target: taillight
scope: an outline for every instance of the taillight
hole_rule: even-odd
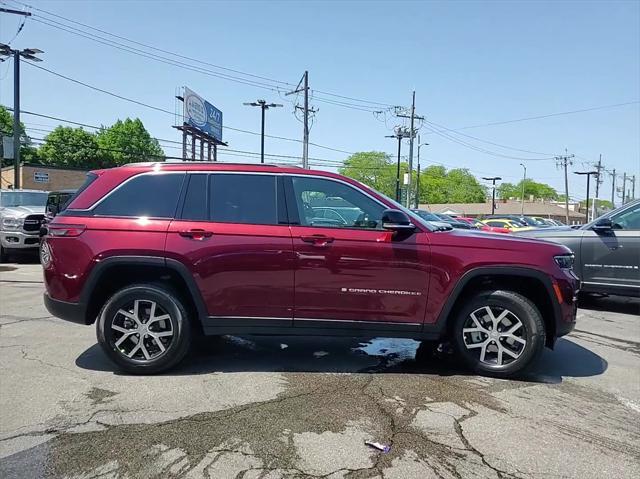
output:
[[[74,224],[50,224],[47,226],[48,230],[48,235],[56,237],[76,237],[82,234],[86,228],[86,225]]]

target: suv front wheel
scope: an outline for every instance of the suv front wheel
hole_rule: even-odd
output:
[[[151,374],[160,372],[172,367],[182,360],[188,351],[191,343],[191,331],[187,311],[178,295],[162,285],[148,284],[140,284],[126,287],[115,293],[104,305],[97,322],[97,336],[99,344],[110,359],[126,372],[137,374]]]
[[[499,290],[480,292],[471,298],[459,312],[455,320],[453,335],[454,343],[459,354],[466,364],[474,371],[498,377],[508,377],[521,372],[535,361],[541,353],[545,343],[545,331],[543,319],[538,309],[529,299],[513,291]]]

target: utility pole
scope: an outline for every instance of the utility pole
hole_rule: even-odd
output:
[[[297,106],[293,107],[297,110],[302,110],[304,115],[303,122],[303,152],[302,156],[303,164],[303,168],[308,169],[309,167],[308,149],[309,143],[309,113],[315,113],[319,110],[313,108],[309,108],[309,76],[308,71],[305,71],[295,90],[287,93],[284,95],[287,96],[299,93],[304,91],[304,107]]]
[[[601,171],[603,170],[602,161],[602,154],[599,155],[599,160],[596,166],[597,174],[595,178],[596,180],[596,187],[592,210],[592,219],[595,219],[597,215],[597,200],[599,196],[599,188],[600,184],[604,181],[602,177]]]
[[[264,152],[265,130],[265,111],[270,108],[280,107],[284,106],[282,104],[268,103],[264,100],[258,100],[255,102],[242,103],[246,106],[261,107],[261,163],[264,163]]]
[[[495,212],[495,207],[496,187],[496,181],[503,179],[500,177],[483,177],[483,179],[488,181],[492,181],[492,207],[491,214],[493,215]]]
[[[398,140],[397,163],[396,179],[395,200],[400,203],[400,169],[401,149],[401,145],[402,139],[406,138],[409,134],[405,128],[398,126],[395,130],[395,134],[385,136],[388,138],[395,138]]]
[[[569,199],[568,178],[568,174],[567,170],[569,165],[573,165],[571,159],[575,155],[567,155],[565,149],[565,156],[556,157],[557,165],[564,167],[565,191],[565,216],[566,224],[569,225]]]
[[[525,193],[526,173],[526,166],[522,163],[520,163],[520,166],[522,166],[524,170],[523,178],[522,183],[521,207],[521,216],[525,215],[524,214],[524,201]]]
[[[415,89],[412,94],[412,102],[411,111],[409,115],[405,113],[395,115],[398,117],[406,118],[410,118],[409,143],[409,161],[408,167],[409,173],[407,187],[407,194],[405,206],[409,207],[410,203],[411,181],[412,174],[413,168],[413,161],[414,139],[416,134],[414,125],[415,119],[424,120],[424,117],[418,116],[415,113]]]
[[[622,205],[626,204],[625,203],[626,184],[626,178],[627,180],[626,173],[625,171],[623,174],[622,194]]]
[[[420,185],[420,174],[421,170],[420,163],[420,148],[423,146],[428,146],[430,143],[420,143],[420,137],[418,134],[418,145],[417,150],[418,148],[417,157],[417,172],[416,187],[415,204],[415,208],[418,209],[419,207]]]
[[[611,200],[612,206],[615,210],[615,186],[616,176],[616,172],[615,167],[611,173],[612,181]]]
[[[43,61],[34,55],[44,52],[34,48],[29,48],[21,50],[15,49],[11,49],[9,45],[0,43],[0,58],[5,62],[9,57],[13,57],[14,65],[14,91],[13,134],[14,183],[12,188],[17,189],[21,188],[20,173],[20,149],[21,145],[20,110],[20,59],[22,58],[36,62]],[[11,10],[3,9],[7,13],[15,13],[29,16],[32,14],[25,12],[19,12]]]
[[[631,201],[635,199],[635,185],[636,177],[635,175],[631,177],[632,187]]]
[[[589,222],[589,203],[590,181],[590,177],[594,175],[597,179],[598,173],[597,171],[588,171],[586,172],[574,172],[574,174],[581,175],[587,175],[586,203],[585,207],[587,223]]]

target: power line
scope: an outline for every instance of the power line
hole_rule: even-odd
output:
[[[489,126],[499,125],[520,122],[541,119],[558,116],[574,114],[585,112],[607,109],[631,105],[640,103],[640,100],[636,100],[627,102],[605,105],[592,107],[574,110],[559,112],[542,115],[521,118],[473,125],[453,129],[453,131],[458,131]]]
[[[175,112],[155,106],[130,98],[118,94],[89,84],[81,81],[56,72],[36,64],[29,62],[24,62],[31,66],[47,72],[53,75],[88,88],[114,97],[126,101],[173,116],[175,116]],[[309,144],[322,149],[348,154],[353,154],[353,152],[309,142]],[[224,125],[223,128],[229,130],[249,134],[260,136],[261,133]],[[302,140],[273,135],[265,135],[265,137],[287,141],[302,143]]]
[[[79,29],[68,24],[75,24],[111,37],[158,52],[175,57],[209,66],[221,70],[269,82],[287,87],[294,87],[292,83],[219,65],[178,53],[167,50],[98,28],[24,3],[17,1],[16,2],[48,16],[36,15],[38,21],[51,27],[61,29],[66,28],[68,33],[79,34],[92,41],[98,40],[86,34],[93,35],[105,42],[112,42],[107,46],[127,48],[130,53],[134,50],[140,53],[148,53],[125,44],[103,37],[99,37],[84,30]],[[391,107],[391,104],[344,95],[322,90],[313,90],[317,93],[364,104]],[[234,81],[252,81],[226,74],[226,79]],[[343,104],[339,106],[347,106],[355,108],[364,106],[356,104]],[[68,23],[61,23],[48,17],[54,17]],[[158,55],[153,56],[171,61],[175,61]]]
[[[425,126],[433,132],[444,138],[461,145],[476,151],[492,156],[523,161],[544,161],[553,160],[556,159],[552,157],[546,158],[528,158],[506,155],[473,145],[451,135],[435,129],[428,124],[430,122],[426,122]]]

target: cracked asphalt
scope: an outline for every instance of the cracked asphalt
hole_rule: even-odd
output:
[[[579,309],[577,331],[558,341],[555,351],[546,351],[536,368],[520,380],[498,380],[469,375],[448,355],[421,364],[414,361],[416,341],[382,338],[225,337],[208,340],[177,369],[163,376],[123,376],[105,357],[96,344],[94,328],[72,324],[50,317],[42,304],[41,269],[36,263],[0,266],[0,478],[306,478],[445,478],[640,477],[640,301],[622,298],[593,299]],[[364,445],[369,440],[392,446],[386,454]]]

